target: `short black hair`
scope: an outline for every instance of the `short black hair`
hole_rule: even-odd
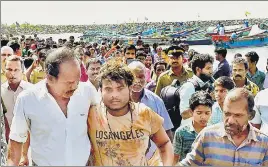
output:
[[[234,58],[241,57],[242,57],[242,54],[238,53],[236,53],[234,57]]]
[[[144,51],[140,50],[138,52],[137,50],[136,57],[136,58],[142,56],[146,58],[147,56],[147,55]]]
[[[214,60],[214,59],[211,55],[207,54],[198,54],[194,55],[191,61],[191,67],[194,74],[196,74],[196,67],[198,67],[202,69],[205,67],[206,63],[208,63],[209,62],[213,64]]]
[[[250,58],[251,63],[252,62],[256,62],[256,64],[257,64],[259,60],[259,56],[255,51],[251,51],[245,54],[245,56],[249,58]]]
[[[189,100],[189,105],[191,110],[194,111],[197,106],[202,105],[206,106],[210,108],[212,107],[213,103],[213,102],[212,98],[208,92],[204,91],[198,91],[194,93]]]
[[[225,76],[223,76],[219,77],[219,78],[215,80],[214,84],[214,88],[216,86],[220,86],[228,90],[230,90],[234,88],[235,86],[235,84],[233,80],[229,77]]]
[[[11,41],[9,42],[8,42],[7,46],[11,47],[13,49],[14,53],[18,51],[20,49],[20,45],[16,42],[15,41]]]
[[[221,47],[217,47],[214,51],[216,53],[221,54],[225,59],[227,54],[227,49]]]
[[[135,55],[136,53],[136,47],[133,45],[127,45],[124,49],[124,54],[125,54],[127,50],[135,50]]]
[[[247,61],[243,58],[242,57],[238,57],[234,59],[232,63],[232,67],[234,64],[244,64],[246,70],[248,70],[248,65]]]
[[[75,60],[79,61],[79,60],[74,51],[74,50],[71,49],[67,47],[60,47],[62,48],[52,49],[48,52],[48,55],[45,61],[45,69],[46,73],[56,78],[58,78],[60,64],[61,64],[67,61],[72,59]]]
[[[31,66],[34,61],[35,60],[31,57],[26,57],[24,60],[24,65],[27,70],[30,66]]]
[[[164,65],[166,69],[167,67],[167,63],[163,61],[159,61],[155,63],[154,66],[154,71],[156,71],[157,66],[160,65]]]
[[[97,58],[91,58],[87,61],[86,66],[87,71],[89,67],[91,64],[98,64],[102,65],[102,62]]]

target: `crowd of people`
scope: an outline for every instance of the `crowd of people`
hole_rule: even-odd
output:
[[[193,50],[186,44],[173,45],[164,50],[156,43],[152,46],[143,43],[140,37],[135,45],[121,45],[118,39],[109,44],[105,39],[99,44],[95,43],[75,42],[73,36],[68,39],[61,39],[55,41],[51,38],[41,41],[35,33],[34,37],[22,37],[17,41],[12,40],[1,43],[1,158],[1,165],[18,166],[129,166],[171,166],[210,165],[235,166],[268,165],[268,101],[264,99],[268,96],[268,59],[266,71],[260,71],[257,67],[259,56],[254,50],[243,55],[239,53],[234,55],[234,60],[230,65],[226,58],[228,51],[223,48],[215,48],[215,56]],[[219,61],[218,67],[213,71],[213,61]]]
[[[215,27],[219,21],[217,20],[209,20],[207,21],[197,21],[175,22],[155,22],[143,21],[145,22],[129,21],[124,23],[118,24],[105,24],[99,25],[101,24],[81,25],[33,25],[29,23],[15,23],[11,25],[1,24],[1,34],[5,34],[7,35],[11,34],[16,35],[37,33],[38,34],[49,34],[70,33],[84,33],[90,30],[93,30],[97,32],[111,32],[115,31],[123,35],[134,33],[138,31],[145,31],[150,28],[159,28],[157,29],[166,28],[170,28],[171,24],[175,29],[182,26],[186,28],[197,26],[205,30],[209,27]],[[220,22],[226,26],[239,25],[243,24],[245,20],[220,20]],[[260,19],[262,18],[254,19],[248,19],[249,26],[250,25],[258,24],[263,22],[268,21],[267,19]]]

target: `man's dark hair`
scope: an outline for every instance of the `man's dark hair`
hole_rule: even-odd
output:
[[[20,45],[16,42],[15,41],[11,41],[6,45],[12,48],[15,54],[20,48]]]
[[[135,54],[136,52],[136,47],[133,45],[127,45],[124,49],[124,54],[125,54],[127,50],[135,50]]]
[[[243,58],[242,57],[238,57],[234,59],[232,63],[232,67],[234,64],[244,64],[246,70],[248,70],[248,65],[247,61]]]
[[[24,65],[27,70],[30,66],[31,66],[34,61],[35,60],[31,57],[26,57],[24,60]]]
[[[110,61],[104,64],[105,65],[101,68],[100,73],[99,80],[99,84],[100,88],[102,88],[102,84],[103,80],[107,80],[107,79],[111,81],[115,81],[115,82],[123,84],[123,80],[128,87],[132,85],[134,80],[134,76],[130,69],[124,64],[120,62],[113,60]]]
[[[137,50],[136,57],[136,58],[139,57],[143,56],[144,57],[145,57],[146,59],[147,55],[144,51],[140,50],[138,52]]]
[[[226,58],[227,53],[227,49],[219,47],[217,47],[214,52],[218,54],[222,55],[223,58]]]
[[[91,64],[98,64],[102,65],[102,62],[97,58],[91,58],[87,61],[86,65],[86,69],[88,69]]]
[[[166,69],[167,67],[167,63],[163,61],[159,61],[155,63],[154,66],[154,70],[156,73],[156,69],[158,65],[164,65]]]
[[[74,51],[73,50],[66,47],[62,47],[57,49],[52,50],[49,52],[47,57],[45,61],[45,69],[46,73],[56,78],[58,78],[59,72],[59,68],[60,64],[61,64],[69,60],[75,60],[79,61],[78,57],[76,56]]]
[[[198,67],[202,69],[205,67],[206,63],[208,63],[209,62],[213,64],[214,60],[214,59],[211,55],[207,54],[197,54],[195,55],[194,55],[191,61],[191,67],[193,71],[194,74],[196,74],[196,67]]]
[[[251,63],[252,62],[256,62],[256,65],[258,63],[259,59],[259,58],[258,54],[254,51],[251,51],[245,54],[245,56],[249,58],[250,58]]]
[[[236,53],[234,57],[234,58],[241,57],[242,57],[242,54],[238,53]]]
[[[219,78],[215,80],[214,84],[214,88],[216,86],[220,86],[228,90],[230,90],[234,88],[235,86],[235,84],[233,80],[229,77],[225,76],[223,76],[219,77]]]
[[[192,95],[189,101],[189,105],[191,110],[194,111],[197,106],[202,105],[206,106],[210,108],[212,107],[213,103],[213,102],[212,98],[208,92],[204,91],[198,91],[193,94]]]

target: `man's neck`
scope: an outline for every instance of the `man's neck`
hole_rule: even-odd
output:
[[[129,111],[129,105],[126,105],[123,109],[119,110],[111,110],[107,109],[107,110],[109,113],[110,114],[113,116],[118,117],[126,115]]]
[[[244,87],[246,82],[245,78],[244,80],[234,80],[236,87]]]
[[[222,58],[218,61],[221,63],[226,59],[224,58]]]
[[[21,81],[17,83],[9,83],[9,86],[12,91],[16,92],[16,91],[19,86]]]
[[[97,81],[95,80],[89,80],[94,86],[98,91],[99,86]]]
[[[238,135],[231,136],[236,146],[239,147],[248,136],[249,134],[249,128],[248,126],[245,130]]]
[[[182,72],[182,66],[178,66],[176,67],[172,67],[171,69],[176,76],[180,76]]]
[[[221,110],[223,111],[223,101],[222,103],[218,103]]]
[[[193,126],[196,132],[198,133],[206,127],[201,126],[197,123],[194,121],[192,121]]]
[[[136,102],[136,103],[141,101],[142,95],[144,91],[144,88],[142,91],[138,92],[133,92],[132,90],[132,96],[131,96],[133,101]]]
[[[250,68],[249,71],[251,75],[254,75],[256,73],[257,69],[256,67],[252,67],[254,68]]]

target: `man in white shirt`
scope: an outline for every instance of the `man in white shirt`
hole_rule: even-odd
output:
[[[225,29],[223,25],[224,24],[221,24],[219,30],[219,35],[224,35],[225,33]]]
[[[18,96],[14,110],[14,116],[11,127],[9,148],[8,153],[8,165],[14,166],[18,166],[21,157],[22,145],[27,141],[27,132],[30,131],[30,145],[32,154],[33,166],[86,166],[89,157],[91,147],[87,132],[87,125],[88,111],[91,106],[96,104],[95,99],[96,90],[87,84],[79,82],[81,74],[80,66],[78,59],[72,50],[65,47],[62,47],[50,53],[47,58],[45,63],[46,79],[32,89],[24,91]]]
[[[10,127],[13,116],[13,111],[17,97],[22,91],[32,87],[32,84],[23,80],[22,81],[23,73],[23,61],[18,56],[14,55],[11,55],[13,56],[9,56],[6,60],[5,67],[5,75],[7,79],[7,82],[4,82],[1,86],[1,95],[3,99],[3,101],[7,109],[7,113],[5,115],[7,118]]]

